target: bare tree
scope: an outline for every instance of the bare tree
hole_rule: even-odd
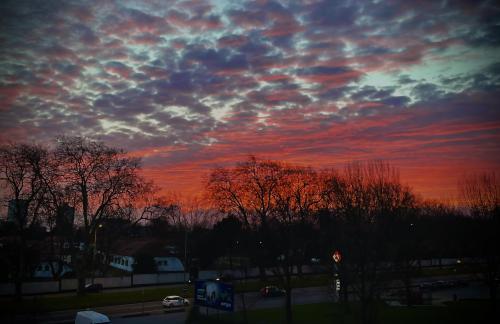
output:
[[[122,212],[133,207],[129,205],[148,190],[148,185],[139,175],[140,159],[127,156],[124,151],[110,147],[102,143],[79,137],[61,137],[58,141],[55,153],[60,174],[65,175],[61,180],[66,193],[72,197],[78,212],[77,224],[81,226],[83,237],[83,250],[76,251],[74,266],[75,266],[78,279],[78,293],[83,292],[86,277],[93,271],[92,266],[94,262],[96,249],[94,240],[99,224],[112,217],[118,211]]]
[[[333,215],[341,219],[342,228],[339,232],[343,257],[341,275],[344,282],[343,289],[346,297],[347,281],[359,298],[362,307],[361,311],[362,321],[366,323],[375,318],[373,302],[378,296],[381,283],[380,275],[384,269],[387,257],[387,248],[389,244],[393,244],[390,239],[390,226],[392,222],[413,207],[414,197],[410,189],[400,184],[398,172],[388,164],[381,162],[372,162],[368,163],[351,163],[340,173],[332,172],[326,177],[323,195],[324,205],[328,207]],[[351,274],[351,278],[346,278],[347,274]]]
[[[27,273],[27,261],[25,258],[27,247],[28,232],[31,227],[41,222],[42,197],[46,194],[46,188],[42,179],[44,175],[50,171],[47,168],[48,153],[46,149],[40,146],[23,144],[10,144],[0,147],[0,178],[4,192],[3,196],[8,202],[8,214],[16,229],[15,237],[18,248],[18,258],[14,278],[17,298],[21,298],[22,292],[22,282]]]
[[[212,172],[207,184],[207,189],[208,197],[211,201],[221,212],[237,216],[242,221],[244,228],[256,231],[260,245],[265,244],[266,236],[269,235],[269,221],[275,209],[274,194],[277,189],[278,181],[281,171],[281,164],[271,161],[261,161],[252,156],[246,161],[238,164],[235,168],[221,169],[217,169]],[[261,279],[265,278],[265,249],[260,247],[253,250],[255,258],[258,260]]]
[[[500,179],[495,172],[485,172],[487,173],[476,174],[464,177],[463,181],[459,183],[459,187],[462,199],[466,207],[468,207],[471,214],[479,222],[480,226],[474,236],[477,246],[477,252],[486,260],[486,266],[483,273],[486,284],[489,286],[492,312],[496,312],[497,304],[498,279],[500,276],[500,251],[498,247],[500,246]]]
[[[310,222],[311,214],[319,202],[319,188],[317,176],[312,169],[289,165],[279,162],[260,160],[251,156],[248,161],[238,164],[234,169],[217,169],[211,175],[207,188],[211,199],[220,210],[229,214],[236,215],[241,221],[246,229],[257,233],[259,243],[253,251],[263,274],[265,266],[270,266],[283,284],[286,292],[286,318],[288,323],[292,323],[292,313],[291,296],[292,290],[291,279],[294,267],[303,263],[304,249],[308,242],[304,234],[306,227]]]
[[[192,229],[195,227],[208,228],[212,227],[217,221],[221,220],[221,213],[214,209],[209,207],[208,202],[198,196],[193,196],[179,199],[179,203],[182,221],[181,221],[187,228]]]
[[[310,237],[307,236],[307,230],[313,222],[312,217],[313,213],[318,207],[320,194],[318,177],[315,171],[309,168],[280,164],[281,172],[278,178],[276,189],[273,193],[274,205],[273,216],[272,221],[275,226],[274,231],[276,237],[275,250],[278,246],[278,256],[275,271],[284,286],[286,294],[286,317],[287,323],[292,323],[292,306],[291,302],[292,288],[291,280],[295,266],[298,270],[304,261],[305,249],[309,242]]]

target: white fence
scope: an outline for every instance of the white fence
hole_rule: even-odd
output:
[[[189,273],[179,272],[173,273],[141,274],[136,274],[128,276],[114,277],[99,277],[94,279],[94,283],[98,283],[102,284],[104,288],[124,288],[136,286],[168,284],[176,284],[183,283],[189,277]],[[23,294],[35,294],[52,293],[64,291],[75,291],[77,287],[77,279],[62,279],[60,283],[57,281],[47,281],[27,282],[23,283],[22,288]],[[236,278],[243,278],[245,274],[241,271],[227,271],[206,270],[199,271],[198,278],[202,280],[209,279],[214,279],[223,273],[229,273]],[[12,295],[16,292],[14,283],[0,283],[0,295]],[[260,274],[258,268],[250,268],[247,272],[247,277],[256,277]],[[312,269],[308,266],[303,266],[303,273],[313,273]],[[266,274],[272,276],[273,272],[267,269]],[[91,282],[91,278],[87,278],[87,283]]]
[[[146,285],[175,284],[179,284],[185,282],[185,278],[189,278],[189,273],[179,272],[173,273],[139,274],[117,277],[105,277],[95,278],[93,282],[102,284],[104,288],[123,288]],[[23,283],[22,288],[23,294],[35,294],[52,293],[64,291],[75,291],[77,288],[77,279],[62,279],[61,282],[57,281],[49,281],[27,282]],[[199,271],[198,278],[202,280],[207,279],[215,279],[221,274],[230,274],[235,278],[242,278],[246,275],[241,271],[220,270],[222,271],[211,270]],[[450,266],[457,264],[457,258],[449,258],[447,259],[437,259],[421,260],[421,267]],[[11,295],[15,294],[15,287],[14,283],[0,283],[0,296]],[[320,266],[314,266],[304,265],[301,272],[305,274],[320,273],[324,273],[325,268]],[[249,268],[246,276],[250,278],[259,276],[259,268]],[[460,259],[460,262],[467,263],[473,263],[478,262],[478,260],[470,258]],[[270,276],[274,275],[272,270],[266,268],[266,274]],[[293,271],[297,274],[297,268]],[[88,278],[87,283],[92,282]]]

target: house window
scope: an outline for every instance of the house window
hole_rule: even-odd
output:
[[[128,260],[125,260],[125,265],[128,266]]]
[[[49,271],[49,265],[45,265],[45,271]]]

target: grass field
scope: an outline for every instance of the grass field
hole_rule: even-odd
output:
[[[189,286],[186,292],[183,286],[177,285],[175,286],[153,287],[144,287],[144,294],[141,289],[116,291],[104,291],[100,293],[92,293],[81,296],[73,295],[45,295],[34,297],[27,297],[20,301],[16,301],[11,298],[2,298],[0,304],[0,312],[4,314],[35,313],[40,313],[63,310],[72,309],[90,308],[102,306],[135,303],[151,301],[161,301],[166,295],[180,295],[188,298],[193,296],[193,286]],[[242,292],[257,291],[265,285],[274,284],[280,284],[276,279],[270,279],[264,282],[256,280],[248,280],[245,282],[236,281],[235,284],[236,292]],[[305,276],[302,278],[294,278],[293,283],[294,287],[308,287],[325,285],[328,279],[326,275],[320,275],[316,276]]]
[[[105,291],[101,293],[88,294],[83,296],[71,295],[60,295],[56,294],[52,295],[43,295],[35,297],[27,297],[20,301],[16,301],[11,298],[0,298],[0,312],[4,314],[35,313],[40,313],[63,310],[72,309],[90,308],[94,307],[152,301],[159,301],[168,295],[180,295],[186,297],[192,297],[194,288],[191,285],[185,293],[182,285],[176,285],[174,286],[150,287],[144,287],[144,294],[139,290],[123,290]],[[237,279],[234,283],[236,292],[243,292],[257,291],[264,286],[269,285],[283,286],[276,278],[269,278],[265,281],[260,281],[255,279],[243,281]],[[321,286],[326,286],[331,278],[325,274],[323,275],[306,275],[300,278],[296,277],[292,279],[293,288]],[[465,267],[461,268],[457,269],[434,269],[420,275],[426,276],[433,275],[442,275],[453,274],[466,272],[471,270]]]
[[[440,324],[451,323],[455,324],[468,323],[499,323],[500,318],[494,319],[489,317],[487,300],[465,300],[447,304],[447,306],[392,307],[381,304],[375,308],[374,323],[395,324],[422,324]],[[293,307],[293,324],[306,324],[310,323],[321,324],[331,323],[348,324],[360,323],[360,316],[359,305],[353,304],[349,305],[349,309],[346,313],[345,308],[337,304],[323,303],[319,304],[299,305]],[[248,324],[285,323],[284,308],[278,309],[268,309],[254,310],[247,312]],[[190,315],[188,323],[195,324],[218,324],[243,323],[243,313],[238,313],[207,317]]]

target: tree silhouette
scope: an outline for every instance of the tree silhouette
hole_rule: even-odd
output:
[[[460,190],[463,201],[468,208],[472,216],[476,219],[478,226],[473,236],[477,245],[477,252],[487,262],[483,272],[484,280],[489,288],[491,305],[490,309],[494,315],[497,311],[497,302],[498,279],[500,275],[500,179],[495,172],[487,172],[480,174],[476,174],[464,177],[463,181],[459,183]]]
[[[8,200],[8,214],[9,220],[14,224],[15,244],[17,251],[17,262],[15,262],[13,271],[16,290],[16,297],[21,299],[22,293],[22,282],[26,277],[29,272],[29,262],[33,258],[27,258],[28,247],[27,243],[30,233],[30,229],[41,223],[43,197],[46,193],[46,188],[43,177],[49,173],[48,164],[48,153],[46,149],[40,146],[24,144],[11,144],[0,147],[0,178],[4,191],[4,199]]]

